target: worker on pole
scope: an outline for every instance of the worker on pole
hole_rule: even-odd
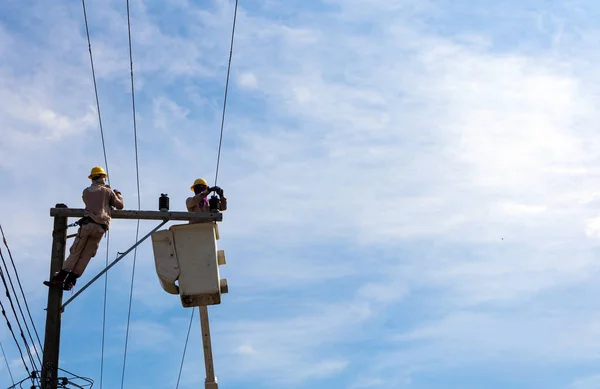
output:
[[[92,180],[91,185],[83,190],[82,197],[85,204],[84,217],[77,222],[80,228],[70,249],[70,254],[63,264],[61,271],[55,274],[51,281],[43,281],[46,286],[61,286],[63,290],[71,290],[88,265],[90,260],[95,256],[101,240],[103,236],[109,228],[112,207],[119,209],[124,209],[123,197],[119,191],[111,189],[104,181],[108,176],[101,166],[93,167],[88,178]]]
[[[195,194],[195,195],[186,199],[186,205],[188,212],[210,212],[215,209],[219,211],[225,211],[227,208],[227,200],[225,197],[221,188],[217,186],[209,187],[207,181],[202,178],[197,178],[190,188]],[[218,193],[219,197],[213,195],[210,200],[206,197],[212,192]],[[194,223],[192,220],[190,223]]]

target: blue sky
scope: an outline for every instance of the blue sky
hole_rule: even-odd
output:
[[[411,388],[594,389],[600,386],[599,217],[599,83],[600,6],[591,1],[482,2],[397,0],[252,1],[240,1],[219,180],[230,202],[219,229],[228,264],[221,269],[231,288],[222,305],[210,308],[216,373],[222,388]],[[0,219],[21,275],[38,330],[43,332],[52,223],[48,209],[58,202],[78,208],[91,166],[104,165],[81,4],[4,0],[0,5]],[[182,210],[192,181],[199,176],[214,179],[233,7],[232,1],[131,1],[142,209],[156,209],[159,193],[169,193],[172,209]],[[112,187],[122,190],[127,208],[137,208],[125,1],[87,1],[87,7]],[[145,242],[138,251],[125,382],[126,388],[175,388],[189,317],[177,297],[162,292],[155,274],[151,245]],[[99,388],[103,282],[98,282],[72,303],[63,316],[61,363],[68,370],[95,380]],[[120,387],[132,261],[129,256],[109,272],[104,388]],[[201,388],[204,374],[199,322],[195,322],[179,388]],[[135,240],[135,222],[119,220],[112,223],[109,258],[127,249]],[[25,377],[15,344],[3,323],[0,334],[14,376]],[[81,281],[87,281],[105,265],[105,241]],[[11,384],[4,363],[0,363],[0,388]],[[141,222],[142,235],[156,223]]]

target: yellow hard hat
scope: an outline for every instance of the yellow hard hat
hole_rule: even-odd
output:
[[[102,175],[105,177],[109,177],[108,176],[107,174],[101,166],[97,166],[93,168],[92,167],[91,172],[88,178],[91,179],[92,179],[93,176]]]
[[[202,178],[199,178],[195,180],[193,184],[190,188],[193,192],[195,186],[200,184],[204,185],[208,187],[208,184],[206,180]]]

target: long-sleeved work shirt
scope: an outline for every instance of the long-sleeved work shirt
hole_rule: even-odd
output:
[[[115,207],[117,209],[124,209],[123,195],[115,193],[112,189],[107,187],[103,184],[103,180],[96,180],[98,181],[93,181],[91,185],[83,190],[82,198],[86,206],[85,209],[84,216],[89,216],[95,223],[104,224],[108,227],[111,219],[111,207]]]

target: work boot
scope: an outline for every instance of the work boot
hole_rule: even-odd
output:
[[[69,273],[65,270],[61,270],[54,275],[51,281],[44,281],[43,283],[48,286],[60,286],[64,283],[65,279]]]
[[[74,273],[69,273],[64,282],[63,289],[64,290],[68,291],[72,289],[75,286],[76,282],[76,281],[79,276]]]

